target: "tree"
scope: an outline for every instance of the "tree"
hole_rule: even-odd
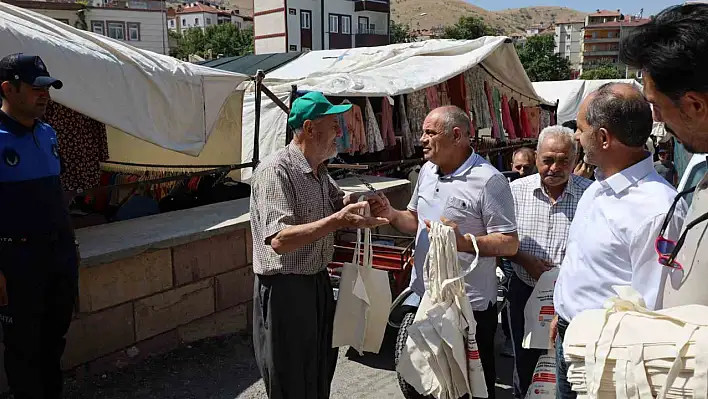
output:
[[[554,37],[550,35],[536,35],[527,38],[525,45],[517,45],[517,52],[520,60],[528,76],[531,81],[548,81],[565,80],[570,78],[571,74],[570,62],[554,51],[555,48]]]
[[[612,63],[606,62],[607,63],[602,63],[595,67],[591,69],[584,71],[580,78],[584,80],[611,79],[620,79],[624,77],[621,71]]]
[[[215,57],[219,55],[226,57],[253,54],[253,33],[252,29],[239,29],[236,25],[228,23],[223,24],[211,25],[202,30],[201,28],[192,28],[187,30],[182,34],[170,32],[170,37],[176,41],[177,45],[171,52],[171,55],[180,59],[185,59],[192,55],[197,55],[201,57],[206,58],[211,49],[211,55]]]
[[[408,43],[413,42],[417,40],[416,36],[411,32],[411,28],[408,24],[398,23],[392,20],[391,19],[390,28],[390,44],[401,43]]]
[[[493,36],[498,34],[499,32],[487,25],[482,18],[474,16],[462,16],[455,25],[445,27],[443,36],[442,37],[446,39],[473,40],[485,36]]]

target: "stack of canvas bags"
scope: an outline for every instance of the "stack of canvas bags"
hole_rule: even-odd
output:
[[[585,311],[574,318],[567,329],[563,345],[565,360],[569,363],[568,380],[580,397],[597,398],[708,398],[708,307],[700,305],[688,305],[654,312],[647,309],[640,294],[630,287],[613,287],[620,297],[611,298],[605,305],[605,309]]]

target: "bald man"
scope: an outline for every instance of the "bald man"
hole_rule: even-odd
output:
[[[662,226],[676,194],[675,188],[655,171],[652,156],[643,149],[653,128],[652,111],[648,102],[641,92],[631,85],[611,83],[602,86],[586,98],[579,109],[577,137],[585,151],[584,162],[597,166],[595,182],[587,188],[578,205],[570,229],[566,251],[555,286],[554,299],[556,318],[551,328],[551,338],[556,340],[557,398],[576,398],[567,380],[567,369],[562,346],[566,328],[575,316],[588,309],[602,309],[606,300],[617,295],[612,286],[631,286],[639,292],[650,309],[661,308],[661,297],[659,293],[668,269],[659,262],[654,238],[661,235],[675,241],[686,212],[686,203],[678,203],[674,217],[664,230]]]
[[[535,162],[535,152],[532,148],[522,147],[514,152],[512,159],[512,170],[518,172],[520,175],[520,177],[525,177],[532,174],[537,173]]]

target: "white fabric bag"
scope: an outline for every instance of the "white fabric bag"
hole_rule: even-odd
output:
[[[465,293],[463,278],[477,266],[478,254],[466,270],[460,270],[454,229],[433,221],[429,234],[430,247],[424,263],[424,276],[426,291],[421,301],[413,323],[408,329],[408,339],[399,359],[397,370],[404,380],[423,395],[431,395],[436,398],[456,399],[469,393],[473,397],[486,398],[488,395],[475,335],[476,325],[471,307]],[[473,243],[477,254],[477,245],[473,237]]]
[[[569,366],[568,379],[574,390],[582,397],[631,399],[646,398],[708,398],[708,307],[700,305],[689,305],[655,311],[647,309],[641,295],[632,288],[615,286],[618,297],[610,298],[603,309],[584,311],[574,318],[566,332],[563,349]]]
[[[526,394],[525,399],[556,399],[556,366],[555,353],[551,349],[549,353],[540,357],[535,368],[531,383]]]
[[[364,229],[363,242],[361,228],[357,232],[357,239],[352,262],[343,264],[334,319],[332,348],[349,346],[356,350],[360,355],[364,352],[378,353],[382,344],[388,320],[389,312],[392,302],[388,272],[373,268],[373,255],[370,229]],[[360,254],[363,243],[363,261],[360,265]],[[365,216],[370,214],[369,208],[365,207]],[[358,201],[366,200],[366,197],[360,197]]]
[[[524,326],[525,332],[521,347],[528,349],[532,348],[539,349],[549,349],[550,345],[549,339],[550,325],[554,317],[555,313],[553,302],[554,287],[559,273],[559,268],[556,267],[542,274],[536,284],[526,304],[524,314]]]

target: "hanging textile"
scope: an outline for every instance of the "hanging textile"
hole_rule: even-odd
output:
[[[509,100],[509,104],[510,112],[516,135],[517,138],[523,138],[524,136],[520,115],[519,105],[515,98],[511,98],[511,100]]]
[[[395,147],[396,143],[395,134],[393,124],[393,108],[390,97],[387,96],[382,98],[381,130],[382,139],[386,146],[391,147]]]
[[[86,189],[100,186],[100,163],[109,159],[106,129],[105,125],[91,118],[50,100],[46,110],[44,121],[54,128],[57,133],[57,137],[64,169],[61,178],[65,190]]]
[[[405,158],[411,157],[415,151],[414,147],[416,143],[416,139],[412,132],[410,128],[409,123],[406,112],[404,101],[404,96],[400,95],[397,102],[398,106],[400,130],[402,139],[401,138],[403,154]]]
[[[409,126],[411,133],[415,139],[415,144],[419,145],[419,139],[422,135],[422,127],[424,120],[427,115],[426,100],[426,90],[420,90],[406,95],[407,114],[408,118]]]
[[[350,139],[346,122],[343,114],[338,114],[337,116],[341,131],[341,133],[337,135],[336,139],[337,153],[348,153],[350,150]]]
[[[522,127],[523,134],[523,138],[531,138],[531,126],[529,121],[528,112],[529,108],[523,106],[522,102],[520,109],[520,116]]]
[[[507,96],[503,94],[502,99],[502,116],[503,126],[507,133],[510,139],[517,139],[514,123],[512,119],[511,112]]]
[[[500,130],[498,120],[494,111],[494,105],[492,97],[492,91],[490,86],[486,80],[484,83],[484,89],[487,100],[490,117],[492,125],[492,129],[491,133],[493,138],[501,138]]]
[[[377,152],[381,151],[385,148],[384,143],[381,136],[381,132],[377,122],[376,117],[371,104],[368,98],[366,98],[366,138],[367,148],[369,152]]]
[[[551,115],[550,111],[541,108],[540,113],[540,118],[539,129],[542,130],[547,127],[551,125]]]
[[[556,119],[556,115],[557,109],[555,109],[551,112],[550,113],[550,125],[555,126],[557,123]]]
[[[504,130],[502,125],[503,121],[501,114],[501,97],[498,88],[494,87],[492,91],[493,93],[493,99],[494,111],[495,117],[499,126],[500,137],[502,141],[507,141],[507,136]]]
[[[486,99],[484,73],[481,68],[475,67],[468,70],[463,74],[465,82],[467,102],[470,106],[474,115],[475,126],[480,129],[492,127],[491,121],[489,107]]]
[[[541,109],[538,107],[528,107],[527,110],[527,114],[530,125],[531,131],[531,137],[538,137],[540,130],[540,119]]]
[[[449,98],[450,104],[456,106],[461,109],[466,110],[468,109],[466,97],[466,91],[464,77],[463,73],[450,78],[447,82],[447,94]]]
[[[440,107],[440,101],[438,91],[436,86],[432,86],[425,89],[426,91],[426,95],[428,107],[429,110],[432,110],[436,108]]]
[[[343,114],[343,116],[347,130],[349,141],[349,153],[353,154],[356,152],[365,153],[367,150],[367,143],[366,132],[364,122],[362,115],[361,109],[358,105],[354,104],[350,110]]]
[[[451,101],[449,94],[449,90],[447,82],[442,82],[444,83],[440,83],[437,87],[438,92],[440,101],[439,102],[440,106],[447,106],[452,104]]]

